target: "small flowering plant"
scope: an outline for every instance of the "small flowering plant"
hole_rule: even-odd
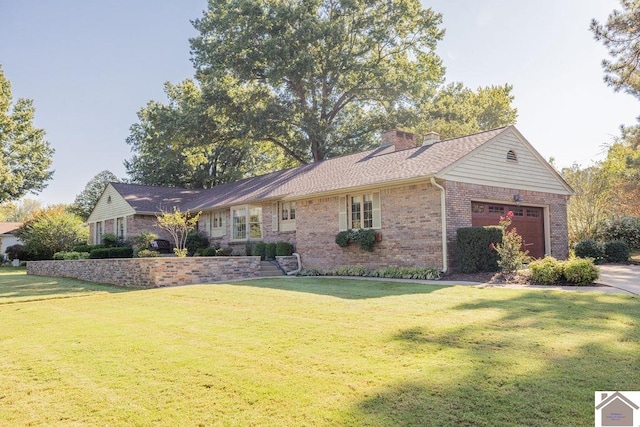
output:
[[[502,243],[497,244],[491,243],[490,248],[499,254],[498,266],[501,268],[502,272],[511,274],[522,268],[523,264],[529,260],[528,252],[523,252],[521,249],[523,243],[523,239],[517,232],[516,227],[509,229],[512,223],[513,211],[508,211],[505,217],[500,217],[499,225],[503,231],[503,236]]]

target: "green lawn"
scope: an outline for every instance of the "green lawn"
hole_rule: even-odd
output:
[[[403,425],[474,426],[519,425],[542,426],[593,425],[594,390],[637,390],[640,384],[640,299],[627,295],[439,286],[322,278],[274,279],[219,285],[203,285],[135,291],[75,281],[24,276],[24,271],[0,270],[0,425],[256,425],[263,426],[316,425],[392,426]]]

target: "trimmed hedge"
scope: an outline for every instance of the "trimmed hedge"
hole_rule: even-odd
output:
[[[294,249],[292,244],[288,242],[282,241],[276,243],[276,256],[291,256],[293,253]]]
[[[112,247],[110,248],[105,248],[95,249],[90,252],[89,258],[94,259],[119,258],[133,258],[133,249],[130,247]]]
[[[75,252],[89,252],[89,254],[92,250],[97,249],[105,248],[105,246],[103,245],[95,245],[83,244],[81,245],[77,245],[73,247],[72,251]]]
[[[277,245],[276,243],[266,243],[265,246],[265,259],[270,260],[275,260]]]
[[[188,234],[186,239],[185,246],[187,250],[187,256],[194,256],[198,252],[205,248],[209,247],[210,243],[208,236],[202,232],[198,231],[193,231]]]
[[[456,249],[456,257],[457,269],[463,273],[489,272],[498,271],[498,261],[499,255],[495,250],[491,249],[490,244],[502,243],[502,228],[497,226],[488,226],[484,227],[470,227],[460,228],[457,230]]]
[[[263,242],[258,242],[253,246],[253,250],[252,252],[253,256],[260,256],[261,260],[265,261],[266,255],[266,244]]]
[[[90,253],[86,252],[66,251],[62,251],[60,252],[56,252],[53,256],[53,260],[72,260],[85,259],[89,258]]]
[[[599,263],[605,262],[606,258],[605,249],[603,244],[592,239],[585,239],[578,242],[574,247],[575,254],[577,258],[592,258],[596,264],[601,264]]]
[[[604,247],[605,255],[608,263],[609,262],[617,263],[622,262],[628,262],[630,255],[630,249],[628,245],[625,241],[619,240],[605,242]]]

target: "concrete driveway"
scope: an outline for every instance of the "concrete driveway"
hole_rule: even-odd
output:
[[[640,266],[632,265],[625,265],[609,264],[609,265],[600,265],[600,278],[597,283],[604,284],[635,295],[640,295]]]

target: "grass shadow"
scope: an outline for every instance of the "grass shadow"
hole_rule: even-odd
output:
[[[114,285],[93,283],[69,278],[50,277],[27,275],[24,270],[18,271],[10,271],[3,269],[0,272],[0,304],[9,304],[32,301],[52,299],[67,298],[85,296],[97,293],[115,293],[130,292],[136,289],[120,287]]]
[[[358,279],[350,279],[307,277],[297,277],[295,278],[269,278],[238,282],[231,283],[235,285],[274,289],[331,296],[343,299],[367,299],[416,294],[427,294],[450,286],[415,283]]]
[[[486,426],[503,425],[551,426],[562,425],[592,425],[594,413],[594,392],[598,390],[635,390],[640,382],[640,330],[640,302],[637,297],[594,294],[578,294],[529,292],[516,294],[512,297],[489,299],[456,305],[448,327],[438,329],[417,320],[414,326],[402,328],[388,338],[400,360],[404,354],[421,354],[430,362],[429,369],[417,369],[414,378],[384,387],[374,394],[363,399],[352,408],[352,417],[361,420],[362,424],[383,426],[462,425]]]

